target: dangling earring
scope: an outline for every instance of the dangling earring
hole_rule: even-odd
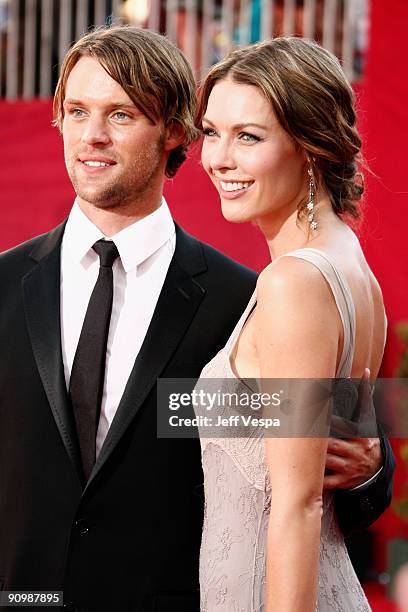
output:
[[[314,207],[315,203],[314,199],[316,192],[316,188],[314,180],[311,166],[309,165],[308,171],[309,179],[309,200],[307,204],[308,215],[307,218],[309,222],[311,230],[317,230],[317,223],[315,220],[314,211]]]

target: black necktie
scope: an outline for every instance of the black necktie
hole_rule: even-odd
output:
[[[110,241],[99,240],[92,246],[100,259],[100,266],[98,278],[89,301],[72,368],[70,382],[70,394],[77,430],[85,478],[88,479],[96,459],[96,436],[100,413],[105,371],[106,351],[113,297],[113,275],[112,266],[119,253],[114,243]]]

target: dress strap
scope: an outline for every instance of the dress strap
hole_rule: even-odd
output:
[[[354,354],[356,326],[356,319],[354,303],[349,285],[343,274],[330,256],[326,253],[318,249],[307,247],[286,253],[279,257],[290,256],[305,260],[311,263],[317,267],[326,280],[330,287],[338,309],[344,330],[344,339],[342,355],[337,369],[336,376],[341,378],[350,376]]]

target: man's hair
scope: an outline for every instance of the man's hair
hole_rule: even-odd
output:
[[[86,56],[96,59],[106,71],[123,89],[138,109],[143,112],[154,124],[161,120],[166,128],[173,122],[180,123],[184,132],[184,141],[170,153],[165,171],[167,177],[173,177],[185,159],[188,146],[199,137],[200,133],[194,125],[194,116],[196,108],[195,82],[191,67],[179,49],[163,36],[151,31],[132,26],[113,26],[94,29],[75,43],[68,52],[63,62],[55,93],[53,109],[54,113],[54,123],[61,131],[64,114],[63,104],[67,79],[73,68],[80,58]]]
[[[357,172],[357,162],[361,160],[361,141],[357,130],[353,91],[344,74],[336,57],[313,41],[294,37],[281,37],[234,51],[212,68],[203,83],[199,95],[196,125],[200,125],[206,110],[210,94],[217,81],[228,78],[237,83],[256,86],[270,103],[282,127],[307,154],[316,180],[324,184],[330,197],[333,209],[338,216],[346,214],[358,219],[361,212],[356,204],[363,192],[363,179],[361,173]],[[307,213],[306,202],[300,202],[298,209],[299,216]]]

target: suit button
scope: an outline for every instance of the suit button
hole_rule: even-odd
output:
[[[88,522],[83,519],[79,519],[75,521],[75,527],[80,535],[82,536],[86,535],[89,531],[90,530],[90,526]]]

